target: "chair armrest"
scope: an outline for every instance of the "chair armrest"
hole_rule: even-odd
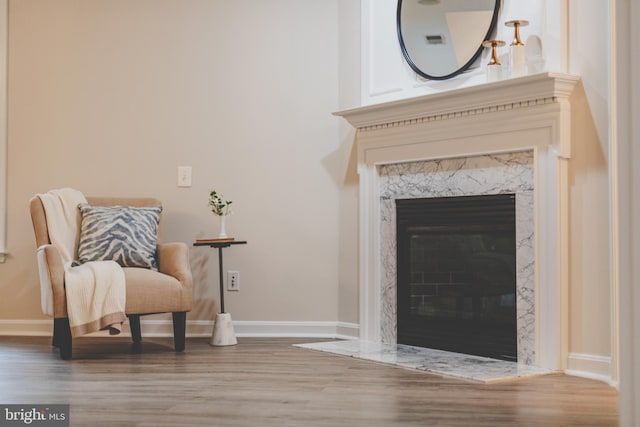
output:
[[[185,242],[175,242],[173,243],[165,243],[157,245],[157,259],[159,272],[175,277],[183,286],[188,293],[191,294],[193,279],[189,259],[189,249]]]
[[[64,285],[64,266],[60,255],[57,249],[51,244],[46,244],[40,246],[37,250],[37,258],[40,284],[41,288],[41,305],[43,313],[58,318],[63,317],[67,317],[66,304],[66,295]]]

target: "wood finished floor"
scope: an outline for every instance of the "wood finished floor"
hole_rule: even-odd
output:
[[[71,404],[71,426],[466,426],[617,426],[617,392],[605,383],[562,375],[553,375],[490,385],[484,385],[443,378],[426,373],[292,347],[293,343],[312,342],[308,339],[239,339],[239,345],[232,347],[209,347],[207,339],[188,339],[186,353],[174,354],[170,339],[145,339],[141,355],[134,353],[130,342],[123,338],[81,338],[74,343],[74,361],[61,361],[46,337],[0,337],[0,403]]]

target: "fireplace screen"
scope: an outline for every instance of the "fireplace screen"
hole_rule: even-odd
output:
[[[516,286],[515,209],[515,194],[397,200],[398,276],[397,296],[398,304],[398,343],[510,360],[517,360],[515,291]]]

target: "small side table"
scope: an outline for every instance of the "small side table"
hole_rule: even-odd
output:
[[[210,345],[215,346],[226,346],[238,344],[234,331],[230,313],[225,313],[224,301],[223,256],[223,249],[234,245],[247,244],[247,241],[231,240],[224,240],[216,241],[213,239],[210,241],[196,241],[192,246],[207,246],[218,249],[219,267],[220,308],[220,313],[217,312]]]

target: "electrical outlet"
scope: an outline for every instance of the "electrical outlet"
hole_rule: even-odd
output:
[[[228,291],[239,291],[239,271],[228,271],[227,274],[227,287]]]
[[[178,187],[191,187],[192,183],[192,166],[178,166],[178,178],[177,183]]]

